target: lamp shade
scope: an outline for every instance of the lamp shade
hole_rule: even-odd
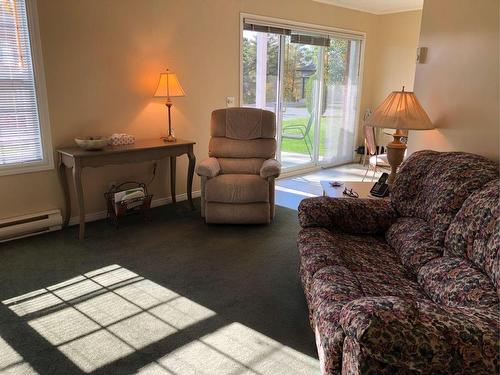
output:
[[[185,93],[180,84],[176,74],[168,70],[164,73],[161,73],[157,88],[154,97],[162,98],[179,97],[185,96]]]
[[[365,122],[365,125],[374,127],[395,129],[422,130],[433,129],[434,127],[427,114],[418,101],[413,92],[405,92],[403,87],[403,91],[394,91],[382,102],[368,118]]]

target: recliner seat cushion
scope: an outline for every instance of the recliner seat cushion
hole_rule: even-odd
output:
[[[391,200],[400,217],[415,217],[425,220],[433,230],[433,238],[437,244],[443,244],[446,232],[454,217],[461,207],[465,200],[470,194],[490,181],[498,177],[498,164],[478,155],[459,152],[448,152],[442,153],[427,150],[414,153],[404,162],[397,175],[391,194]]]
[[[242,174],[224,174],[207,180],[205,187],[205,202],[237,203],[269,202],[269,182],[258,175]]]

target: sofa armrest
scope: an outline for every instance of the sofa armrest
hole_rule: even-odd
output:
[[[216,177],[220,172],[220,167],[219,163],[217,159],[213,157],[209,157],[211,158],[206,159],[197,165],[196,172],[199,176],[202,176],[210,178]]]
[[[489,319],[479,315],[476,322],[468,315],[447,311],[429,301],[404,299],[396,297],[386,296],[382,297],[366,297],[357,299],[346,304],[342,309],[340,315],[340,324],[345,334],[361,350],[355,350],[351,353],[344,353],[345,365],[362,367],[367,356],[378,361],[395,367],[414,371],[420,373],[475,373],[480,374],[495,373],[495,365],[497,338],[497,326],[493,315]]]
[[[268,159],[263,162],[263,163],[260,170],[260,176],[263,178],[273,177],[275,178],[279,176],[281,171],[281,164],[275,159]]]
[[[324,227],[330,230],[339,231],[355,234],[371,234],[384,233],[397,218],[397,214],[390,201],[386,200],[347,198],[314,197],[302,200],[299,206],[298,211],[299,222],[302,227]]]

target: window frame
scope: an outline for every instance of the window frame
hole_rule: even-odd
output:
[[[36,172],[54,169],[54,160],[52,143],[50,125],[50,121],[47,98],[43,59],[38,19],[37,4],[37,0],[25,0],[26,8],[31,57],[33,71],[35,94],[37,103],[39,123],[41,137],[42,155],[42,160],[32,162],[28,162],[0,165],[0,176],[4,176],[11,175]]]
[[[357,100],[357,108],[355,116],[355,126],[354,139],[357,143],[361,129],[361,105],[363,102],[363,97],[365,65],[365,59],[367,36],[367,32],[363,31],[309,23],[274,17],[260,15],[252,13],[240,12],[239,33],[239,91],[238,106],[243,106],[243,37],[245,19],[249,19],[255,22],[280,28],[285,28],[292,29],[296,31],[315,32],[321,35],[324,34],[334,37],[346,37],[359,40],[361,41],[359,66],[359,73],[358,88],[359,94]],[[323,167],[314,164],[313,166],[297,169],[288,170],[281,174],[281,177],[286,177],[313,171],[319,170]],[[281,143],[281,135],[277,128],[276,138],[279,148]],[[277,116],[282,116],[278,112]],[[276,151],[280,153],[280,148]]]

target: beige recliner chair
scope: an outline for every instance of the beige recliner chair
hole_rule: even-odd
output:
[[[211,137],[209,145],[209,157],[197,166],[197,173],[201,178],[201,214],[207,223],[253,224],[261,223],[270,223],[274,216],[274,179],[279,176],[281,168],[280,163],[275,159],[276,145],[276,124],[274,112],[251,108],[229,108],[212,111],[211,120]]]

